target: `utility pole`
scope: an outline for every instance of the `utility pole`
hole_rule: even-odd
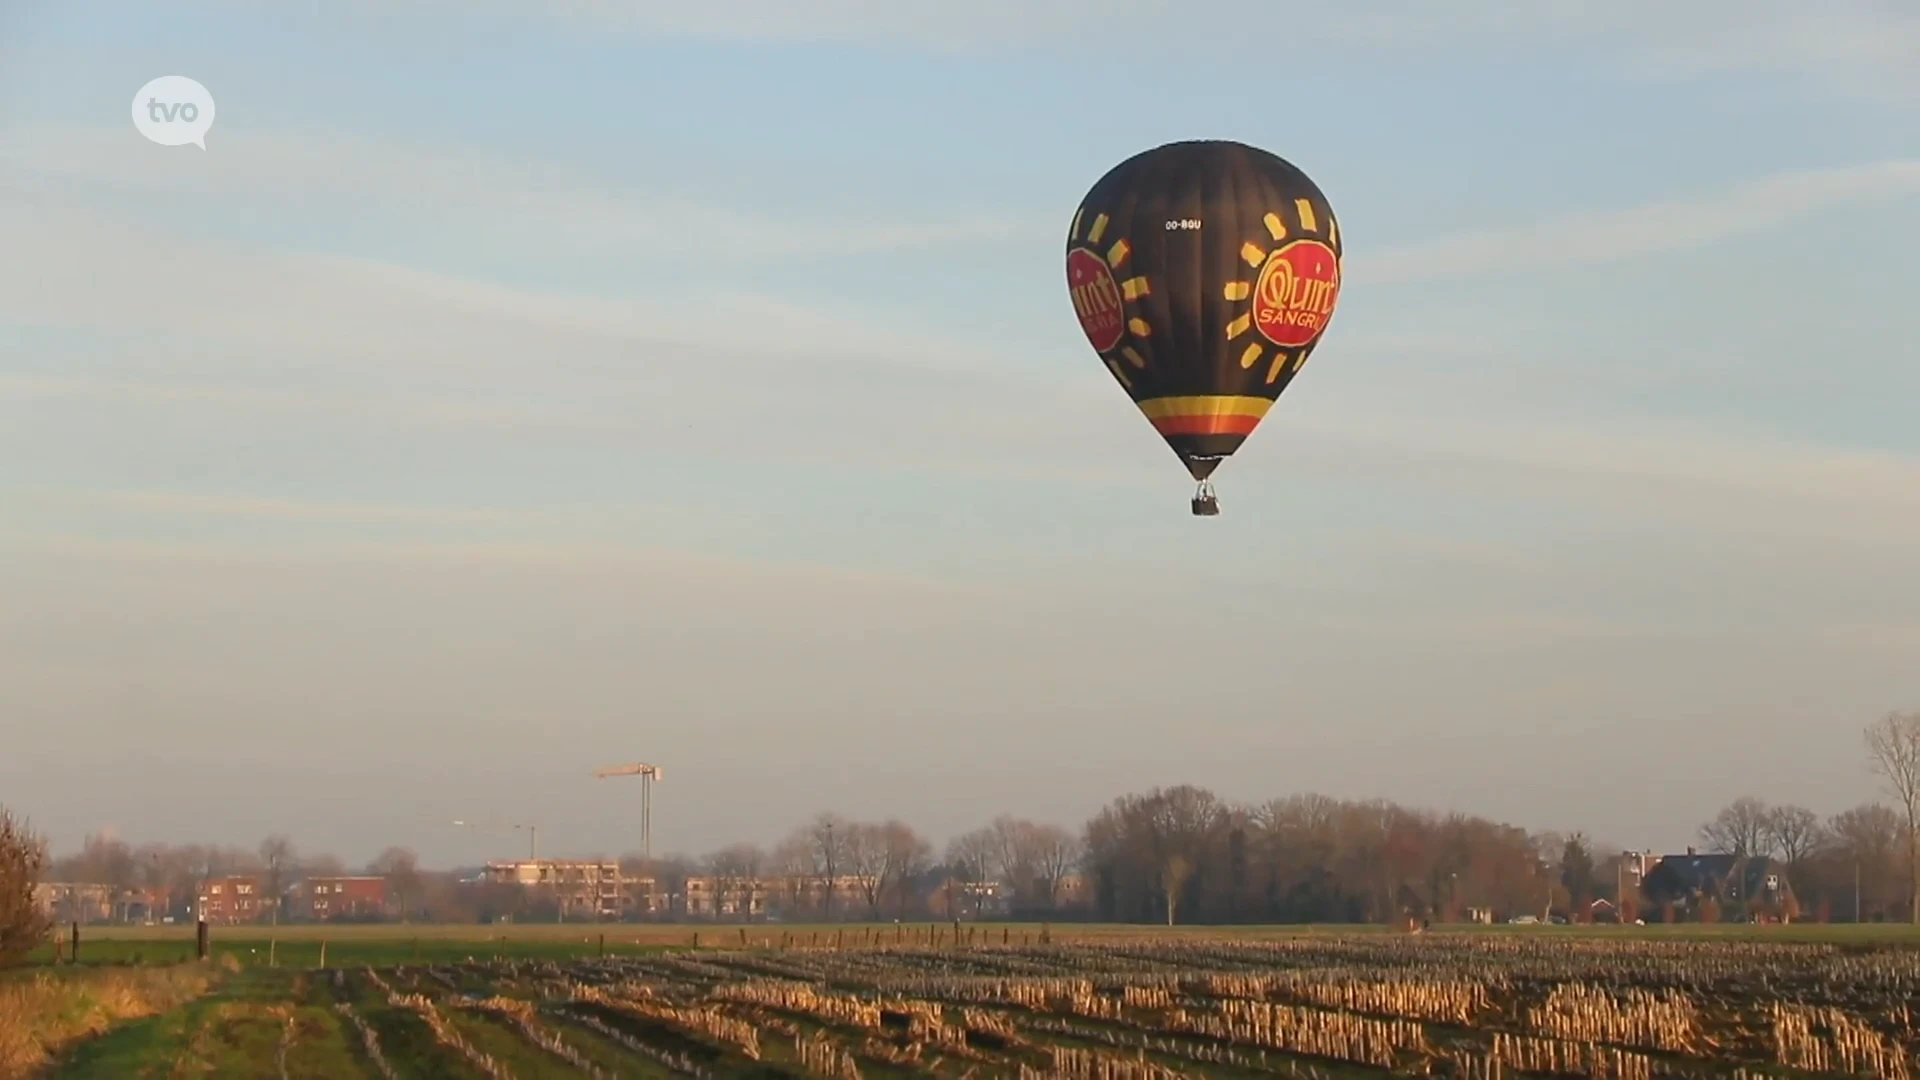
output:
[[[1861,891],[1861,872],[1860,861],[1857,854],[1854,861],[1854,922],[1858,925],[1861,921],[1862,912]]]
[[[598,770],[593,774],[597,780],[618,776],[638,776],[641,782],[641,825],[643,858],[651,865],[651,786],[653,781],[662,778],[664,772],[660,767],[647,763],[637,762]]]

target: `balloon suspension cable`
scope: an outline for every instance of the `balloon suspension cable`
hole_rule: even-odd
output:
[[[1192,501],[1192,512],[1194,516],[1216,516],[1219,512],[1218,501],[1211,480],[1200,480]]]

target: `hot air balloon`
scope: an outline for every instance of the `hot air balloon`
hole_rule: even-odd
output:
[[[1072,219],[1065,262],[1071,299],[1085,336],[1117,381],[1187,467],[1198,486],[1191,505],[1194,515],[1213,516],[1220,511],[1210,477],[1259,424],[1317,346],[1333,313],[1341,283],[1341,243],[1336,220],[1324,194],[1299,168],[1268,152],[1230,140],[1174,142],[1133,156],[1112,169],[1090,189]]]

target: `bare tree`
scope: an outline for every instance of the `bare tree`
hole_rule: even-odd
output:
[[[1810,808],[1794,805],[1783,805],[1772,808],[1767,819],[1766,831],[1770,847],[1779,854],[1786,866],[1789,882],[1800,866],[1823,842],[1823,828],[1817,815]]]
[[[898,820],[890,820],[883,827],[886,856],[886,875],[896,897],[896,917],[904,919],[906,914],[906,904],[915,881],[925,873],[932,859],[932,846],[910,826]]]
[[[727,913],[729,906],[744,919],[752,915],[752,899],[759,886],[758,880],[765,857],[758,846],[750,843],[737,843],[712,854],[705,860],[713,883],[712,910],[709,914],[717,916]]]
[[[809,831],[818,874],[822,883],[822,900],[827,918],[832,919],[835,913],[835,900],[838,878],[846,873],[845,847],[852,823],[836,814],[822,813],[816,819]]]
[[[994,839],[994,852],[992,872],[1016,896],[1025,896],[1033,891],[1038,859],[1037,835],[1041,827],[1028,820],[1002,815],[994,820],[989,827]]]
[[[300,874],[305,877],[336,877],[345,876],[347,872],[346,865],[339,857],[329,854],[301,856],[298,862]]]
[[[843,859],[842,873],[855,877],[862,897],[867,904],[869,917],[877,920],[884,891],[887,884],[888,850],[886,827],[882,825],[852,822],[845,825],[845,836],[841,843]]]
[[[368,865],[367,872],[371,875],[383,877],[403,922],[409,920],[413,902],[418,898],[420,881],[416,855],[409,849],[398,847],[388,847]]]
[[[274,834],[263,840],[259,848],[259,857],[267,869],[264,882],[267,903],[271,905],[272,918],[277,924],[279,907],[288,881],[297,876],[299,871],[297,851],[292,841],[284,835]]]
[[[1081,840],[1065,829],[1054,825],[1037,826],[1033,840],[1035,849],[1034,864],[1034,883],[1037,895],[1043,897],[1046,909],[1052,910],[1058,907],[1063,880],[1080,865],[1084,852]]]
[[[36,900],[34,889],[47,862],[47,848],[43,839],[30,831],[24,821],[15,819],[10,811],[0,806],[0,968],[23,961],[27,954],[45,940],[50,929],[50,922]]]
[[[128,844],[107,832],[88,834],[79,854],[70,858],[54,860],[51,871],[62,880],[111,886],[116,891],[134,886],[138,875],[135,855]]]
[[[1872,802],[1832,816],[1824,830],[1826,851],[1837,861],[1844,890],[1856,912],[1864,918],[1868,909],[1883,912],[1897,887],[1901,859],[1903,826],[1900,813],[1882,804]]]
[[[804,826],[793,831],[772,850],[769,862],[773,873],[778,875],[781,889],[778,903],[787,914],[798,912],[807,900],[809,883],[817,878],[822,869],[817,857],[818,853],[809,828]]]
[[[966,833],[951,840],[947,846],[945,860],[948,865],[950,874],[957,874],[961,877],[963,885],[972,886],[983,882],[991,875],[998,847],[998,842],[993,828],[989,826]],[[976,917],[982,899],[980,889],[968,888],[966,893],[974,899]],[[950,911],[950,916],[958,913]]]
[[[1884,780],[1904,811],[1908,849],[1908,880],[1911,921],[1920,925],[1920,712],[1895,713],[1887,715],[1866,729],[1865,737],[1872,760],[1872,767]]]
[[[1763,800],[1750,796],[1742,796],[1726,806],[1709,822],[1700,827],[1700,837],[1717,852],[1738,856],[1771,856],[1773,845],[1770,832],[1771,808]]]

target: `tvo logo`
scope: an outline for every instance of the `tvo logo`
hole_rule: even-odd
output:
[[[134,96],[131,109],[132,120],[137,130],[150,141],[167,146],[195,145],[205,151],[205,136],[215,120],[215,103],[207,89],[196,80],[183,76],[165,76],[146,83]]]

